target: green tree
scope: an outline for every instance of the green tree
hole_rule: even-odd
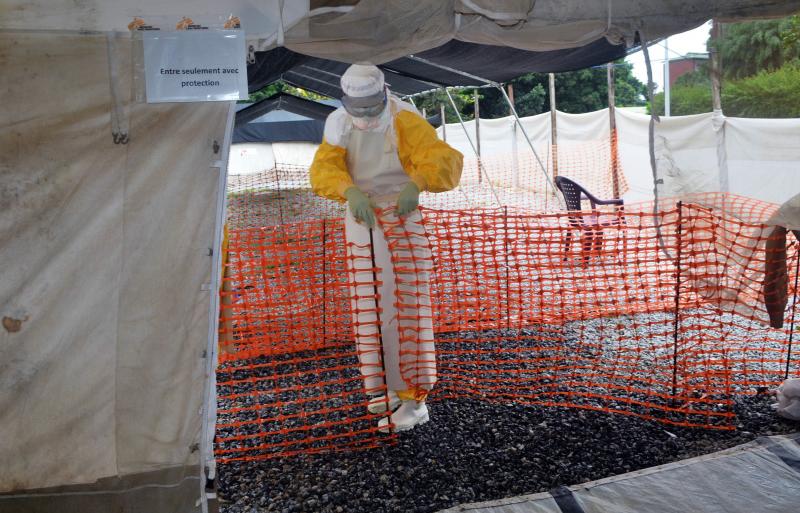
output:
[[[716,43],[710,39],[708,43],[709,51],[715,43],[721,56],[723,75],[727,78],[737,79],[753,75],[763,70],[776,70],[785,63],[800,57],[800,45],[797,38],[793,36],[798,33],[797,16],[770,20],[746,22],[723,25],[722,33]]]
[[[670,112],[671,116],[689,115],[708,112],[712,112],[712,97],[710,84],[706,85],[691,85],[679,87],[673,87],[670,92]],[[665,113],[664,102],[664,93],[661,92],[654,95],[654,102],[656,113],[661,116]]]
[[[285,92],[304,98],[315,100],[324,99],[328,97],[307,90],[289,85],[282,81],[278,81],[250,94],[247,100],[241,100],[237,103],[255,103],[271,96],[279,92]]]
[[[676,116],[703,113],[712,111],[711,81],[706,66],[701,66],[698,70],[682,75],[675,80],[670,92],[670,114]],[[664,93],[660,92],[654,95],[655,110],[658,115],[664,115]],[[648,105],[648,113],[651,110]]]
[[[445,115],[447,123],[458,123],[458,116],[453,109],[449,99],[445,91],[441,89],[436,90],[413,98],[413,102],[420,111],[425,111],[427,117],[432,117],[439,113],[442,103],[445,107]],[[461,89],[463,90],[451,90],[450,94],[464,120],[473,119],[474,115],[474,98],[472,90]],[[483,112],[480,117],[484,117]]]
[[[726,115],[738,117],[787,118],[800,117],[800,64],[796,61],[785,65],[774,71],[764,71],[754,76],[730,83],[723,88],[722,95],[723,109]]]
[[[800,117],[800,61],[793,61],[773,71],[762,71],[756,75],[736,80],[730,80],[725,83],[722,92],[722,104],[725,115],[735,117],[781,118]],[[712,111],[711,87],[709,78],[704,72],[698,71],[681,76],[677,79],[671,91],[671,115],[688,115]],[[659,93],[654,96],[655,111],[660,115],[664,114],[664,93]]]
[[[788,26],[783,30],[781,32],[781,37],[784,48],[788,49],[797,46],[800,42],[800,15],[794,15],[789,18]]]
[[[572,113],[582,113],[601,109],[607,107],[607,72],[605,66],[555,74],[556,103],[559,110]],[[529,116],[549,111],[548,84],[548,75],[541,73],[528,73],[511,81],[514,90],[516,110],[520,116]],[[620,106],[644,105],[645,85],[632,75],[632,64],[619,61],[615,63],[615,78],[616,104]],[[481,118],[496,118],[509,115],[509,109],[501,93],[496,88],[480,88],[479,93]],[[426,106],[429,114],[437,110],[443,99],[448,108],[447,121],[452,122],[456,120],[445,94],[437,91],[414,100],[418,107]],[[472,119],[474,112],[471,90],[462,90],[458,93],[461,99],[453,98],[465,119]]]

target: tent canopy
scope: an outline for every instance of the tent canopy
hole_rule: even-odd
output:
[[[583,47],[539,52],[456,41],[451,41],[439,47],[419,54],[390,61],[379,66],[384,72],[387,84],[397,94],[404,96],[413,95],[443,86],[481,86],[487,83],[479,78],[501,83],[528,72],[557,72],[574,70],[608,62],[626,56],[626,46],[610,44],[606,39],[599,39]],[[278,80],[328,96],[337,98],[343,96],[338,80],[350,64],[339,61],[306,56],[281,47],[263,52],[256,52],[256,62],[247,67],[250,92],[258,90]]]
[[[248,38],[251,58],[248,74],[250,92],[281,79],[293,85],[331,97],[340,98],[339,78],[349,62],[370,62],[382,65],[391,88],[403,97],[443,86],[475,86],[485,84],[476,76],[499,83],[529,72],[562,72],[618,60],[642,41],[652,41],[696,27],[710,18],[729,20],[786,15],[800,10],[800,0],[710,0],[702,3],[691,0],[612,0],[592,2],[553,0],[308,0],[303,2],[228,0],[198,2],[186,0],[164,2],[145,0],[134,6],[122,0],[74,2],[67,0],[12,0],[0,23],[0,29],[99,31],[126,30],[133,16],[140,16],[150,25],[170,30],[177,20],[175,13],[185,14],[201,25],[220,26],[229,13],[238,16]]]
[[[245,0],[172,0],[167,2],[144,0],[133,4],[125,0],[7,0],[0,28],[18,30],[124,31],[134,15],[151,24],[174,25],[182,14],[200,23],[219,23],[230,14],[238,16],[256,51],[282,46],[306,55],[349,62],[365,61],[383,63],[443,46],[451,40],[540,52],[583,47],[603,38],[613,45],[633,46],[637,32],[650,41],[691,29],[711,18],[724,20],[787,15],[800,10],[800,0],[710,0],[703,2],[692,0],[614,0],[587,2],[580,0],[309,0],[305,1],[263,0],[256,2]]]
[[[334,111],[336,107],[324,103],[299,97],[287,93],[279,92],[237,112],[235,120],[237,125],[251,122],[270,112],[277,110],[281,110],[299,115],[306,118],[324,121],[330,113]]]
[[[231,13],[241,19],[242,26],[258,51],[282,45],[306,55],[352,62],[365,60],[382,63],[442,46],[451,40],[510,47],[538,52],[582,47],[603,38],[614,44],[632,44],[637,30],[650,41],[688,30],[711,18],[730,20],[745,18],[788,15],[800,9],[799,0],[711,0],[704,2],[689,0],[612,0],[589,2],[573,0],[308,0],[304,2],[229,0],[172,0],[168,2],[145,0],[133,4],[124,0],[91,0],[80,2],[68,0],[8,0],[5,6],[0,28],[19,30],[54,30],[97,31],[126,30],[133,16],[139,16],[149,23],[175,24],[181,14],[201,23],[218,23]]]
[[[232,142],[236,143],[259,142],[269,143],[298,141],[320,143],[322,139],[325,118],[336,108],[328,104],[295,96],[287,93],[279,92],[243,109],[236,113],[236,122]],[[277,113],[277,111],[294,114],[300,119],[284,119],[268,120],[264,119],[270,113]]]

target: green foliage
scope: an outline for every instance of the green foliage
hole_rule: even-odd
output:
[[[780,32],[782,43],[785,49],[796,48],[799,43],[800,45],[800,15],[795,15],[790,17],[787,26]]]
[[[754,76],[727,82],[723,85],[722,96],[722,104],[725,115],[735,117],[781,118],[800,117],[800,61],[793,61],[774,71],[763,71]],[[712,111],[711,87],[709,78],[699,71],[679,77],[671,91],[671,115],[688,115]],[[664,114],[664,93],[659,93],[654,96],[655,111],[660,115]]]
[[[800,73],[797,62],[800,57],[800,15],[779,19],[723,25],[718,41],[708,40],[709,51],[715,43],[720,55],[724,80],[722,86],[722,107],[725,115],[740,117],[791,117],[800,116]],[[685,115],[710,112],[712,108],[711,87],[707,66],[705,65],[696,71],[679,77],[671,90],[671,115]],[[660,93],[654,96],[655,111],[661,116],[664,112],[664,94]]]
[[[549,109],[549,103],[547,89],[547,75],[530,73],[511,81],[513,87],[515,108],[519,116],[528,116],[540,113]],[[481,118],[498,118],[510,115],[510,109],[502,94],[495,88],[487,88],[482,91],[480,103]]]
[[[776,70],[787,62],[800,57],[800,46],[797,39],[798,25],[797,16],[771,20],[746,22],[724,25],[721,36],[716,43],[721,58],[724,77],[735,79],[751,76],[763,70]],[[713,43],[709,40],[709,50]]]
[[[439,89],[423,95],[418,96],[413,99],[415,106],[421,111],[425,110],[427,117],[431,117],[439,113],[441,104],[445,104],[445,115],[447,123],[454,123],[458,122],[458,117],[451,104],[446,94],[443,90]],[[474,99],[472,90],[451,90],[450,93],[464,120],[471,119],[474,117]],[[482,112],[480,117],[485,117]]]
[[[704,63],[696,70],[682,75],[676,78],[672,88],[679,87],[683,87],[700,86],[711,87],[711,81],[708,68]]]
[[[237,103],[255,103],[271,96],[279,92],[285,92],[300,97],[314,100],[325,99],[328,97],[316,93],[292,86],[281,81],[278,81],[250,94],[247,100],[241,100]]]
[[[696,70],[685,74],[677,78],[670,90],[670,112],[672,116],[696,114],[712,111],[711,81],[709,77],[707,67],[702,66]],[[664,115],[664,91],[654,94],[654,103],[657,115]],[[648,104],[648,113],[651,108]]]
[[[722,95],[723,110],[727,116],[744,117],[768,117],[777,118],[800,117],[800,62],[796,61],[786,65],[775,71],[764,71],[754,76],[728,84],[723,88]]]
[[[633,65],[622,60],[615,62],[615,102],[617,106],[644,106],[647,93],[647,87],[633,75]]]
[[[283,91],[284,85],[282,82],[276,82],[250,94],[247,100],[240,100],[236,103],[254,103],[260,101],[277,93]]]
[[[674,85],[670,92],[670,115],[675,116],[696,114],[712,111],[712,99],[711,88],[710,84],[703,84],[683,86]],[[654,95],[654,103],[657,115],[664,115],[664,93],[661,92]]]
[[[578,113],[589,112],[607,107],[607,74],[605,66],[569,72],[555,74],[556,101],[558,109],[565,112]],[[529,116],[549,111],[548,84],[548,75],[540,73],[529,73],[511,81],[514,91],[516,110],[520,116]],[[644,105],[645,85],[632,75],[632,64],[619,61],[615,65],[616,105],[621,106]],[[480,114],[482,118],[497,118],[509,115],[509,109],[501,93],[494,88],[480,88],[479,92],[480,98]],[[440,104],[444,102],[447,107],[447,123],[457,122],[457,118],[444,92],[437,91],[414,99],[419,109],[425,107],[429,116],[438,111]],[[461,90],[457,96],[451,91],[457,106],[465,119],[473,119],[474,113],[472,90]]]

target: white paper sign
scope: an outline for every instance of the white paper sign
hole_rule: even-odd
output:
[[[248,95],[246,62],[245,35],[242,30],[185,30],[181,31],[143,31],[146,94],[148,103],[173,102],[221,101],[246,99]]]

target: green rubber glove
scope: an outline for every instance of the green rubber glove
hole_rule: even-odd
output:
[[[346,199],[350,210],[355,219],[364,223],[370,228],[374,227],[375,223],[374,205],[370,199],[357,187],[354,186],[347,189],[344,193]]]
[[[398,196],[397,205],[397,212],[399,216],[403,216],[412,212],[418,208],[420,191],[416,184],[410,181],[402,190]]]

